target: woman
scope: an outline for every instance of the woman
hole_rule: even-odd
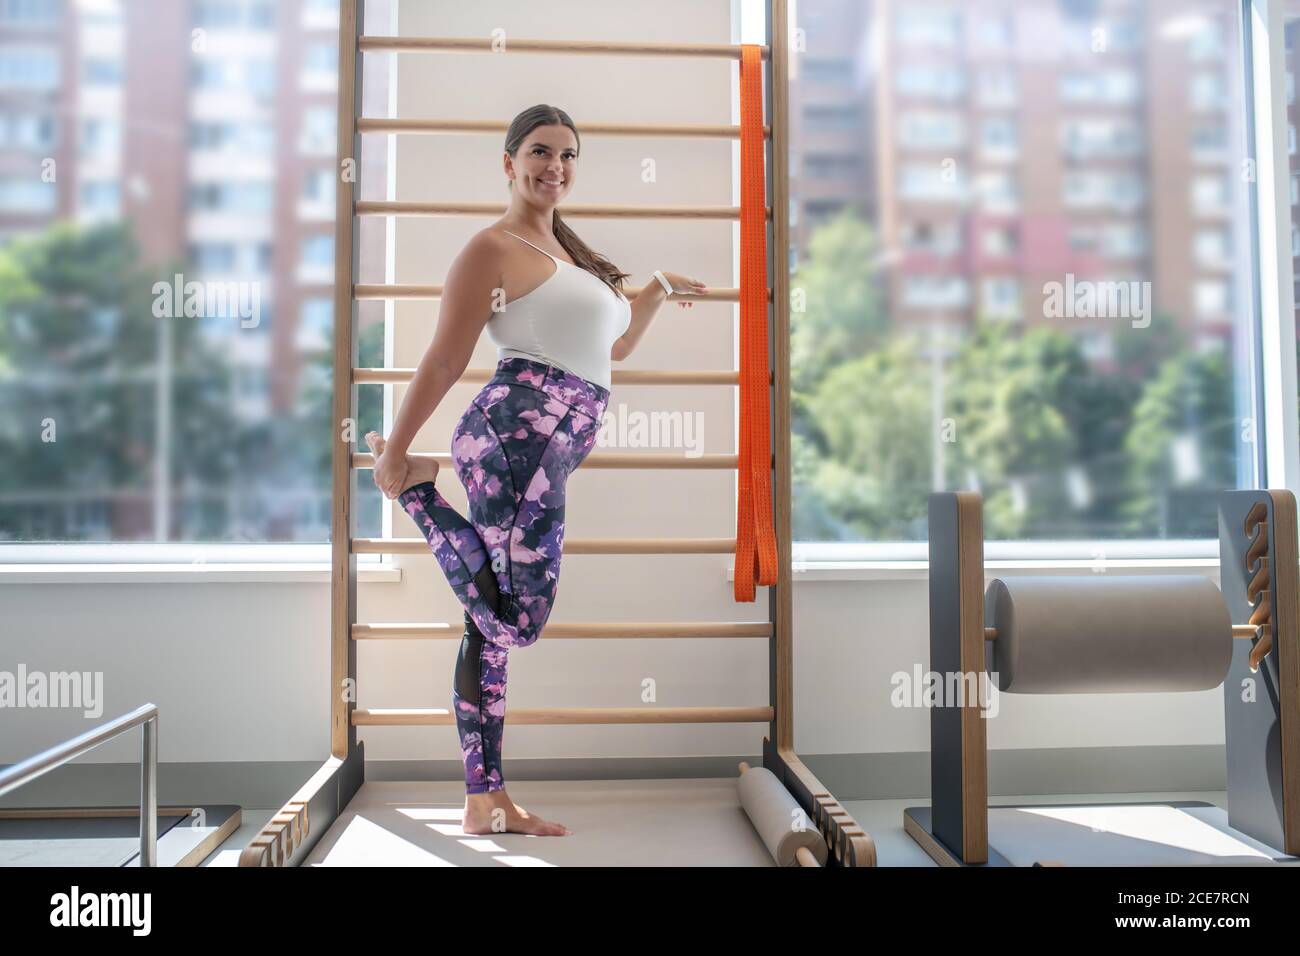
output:
[[[554,602],[561,558],[566,480],[593,448],[609,397],[611,360],[623,360],[635,349],[667,294],[700,294],[707,287],[690,277],[660,273],[630,303],[621,291],[626,275],[588,247],[561,219],[554,207],[576,181],[579,143],[576,127],[564,110],[540,104],[517,115],[507,132],[503,162],[512,198],[503,218],[474,236],[456,258],[445,279],[436,333],[413,377],[387,440],[370,431],[365,438],[375,456],[373,480],[388,498],[396,498],[420,528],[465,611],[465,630],[454,673],[453,702],[465,773],[464,831],[566,835],[568,828],[528,813],[507,798],[501,766],[508,650],[529,645],[540,636]],[[433,486],[439,465],[406,454],[415,434],[465,370],[484,325],[499,348],[495,376],[476,394],[452,433],[451,460],[468,495],[469,521],[456,512]]]

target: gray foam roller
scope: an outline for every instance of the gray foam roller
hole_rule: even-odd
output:
[[[1220,590],[1206,577],[1190,575],[1128,576],[1009,577],[992,581],[985,596],[985,625],[997,629],[990,662],[999,690],[1017,693],[1119,693],[1197,691],[1219,686],[1227,673],[1233,650],[1232,623]]]

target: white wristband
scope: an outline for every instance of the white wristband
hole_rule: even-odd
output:
[[[660,270],[655,270],[653,275],[658,281],[663,288],[666,294],[670,295],[673,294],[673,288],[671,284]]]

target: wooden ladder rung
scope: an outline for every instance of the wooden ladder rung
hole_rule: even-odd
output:
[[[675,453],[648,453],[605,451],[592,451],[582,463],[581,469],[656,469],[719,470],[736,469],[739,457],[734,454],[702,454],[693,458]],[[408,453],[409,458],[433,460],[445,467],[451,467],[451,453]],[[354,452],[352,458],[352,467],[359,469],[373,469],[374,455],[368,452]]]
[[[353,294],[358,301],[385,300],[400,300],[404,301],[441,299],[444,286],[440,285],[399,284],[359,284],[354,287]],[[696,301],[739,302],[739,288],[718,288],[708,290],[701,294],[674,294],[673,301],[691,300]],[[767,294],[768,302],[772,300],[772,291],[769,287]],[[630,283],[631,288],[636,289],[637,283]]]
[[[566,204],[563,208],[564,218],[689,219],[701,220],[706,219],[739,220],[740,207],[690,204],[682,205]],[[499,203],[389,201],[385,200],[360,200],[355,203],[355,213],[359,216],[446,216],[461,215],[478,217],[501,216],[508,209]],[[765,218],[771,219],[771,207],[765,210]]]
[[[717,706],[713,707],[689,707],[575,708],[507,709],[505,719],[508,724],[520,725],[695,723],[764,723],[773,720],[772,707]],[[442,708],[372,709],[357,708],[352,713],[352,725],[357,726],[452,726],[456,722],[450,710]]]
[[[504,134],[508,131],[509,120],[470,120],[364,117],[357,117],[357,131],[364,133],[404,133],[425,134],[448,133],[473,133]],[[702,124],[622,123],[604,123],[584,121],[582,125],[582,135],[708,138],[739,139],[740,127],[736,125]],[[771,134],[770,126],[764,125],[763,136],[768,139]]]
[[[545,638],[594,639],[653,638],[771,638],[773,630],[771,622],[720,622],[683,621],[679,622],[548,622],[545,629]],[[352,625],[353,640],[462,639],[463,623],[430,622],[426,623],[357,623]]]
[[[738,385],[740,372],[732,370],[651,370],[613,369],[610,383],[617,385]],[[356,367],[352,370],[353,384],[396,384],[407,383],[413,378],[415,370],[411,368]],[[476,368],[465,370],[457,381],[461,383],[487,383],[496,373],[496,368]]]
[[[737,44],[725,44],[583,40],[561,40],[501,37],[422,37],[362,35],[357,37],[357,47],[364,52],[389,52],[484,51],[493,52],[625,55],[640,56],[684,56],[740,59],[742,46]],[[770,60],[770,48],[766,45],[760,45],[762,60]]]
[[[564,540],[564,553],[568,555],[599,554],[603,555],[626,554],[727,554],[735,552],[735,538],[612,538],[606,539],[578,538]],[[420,554],[429,552],[429,545],[424,538],[353,538],[351,551],[358,554]]]

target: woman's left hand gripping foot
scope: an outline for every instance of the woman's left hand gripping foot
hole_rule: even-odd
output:
[[[436,460],[416,457],[409,455],[397,456],[385,455],[386,441],[378,432],[371,431],[365,434],[365,440],[375,458],[372,474],[376,486],[390,499],[396,498],[406,489],[426,481],[433,482],[440,468]]]

